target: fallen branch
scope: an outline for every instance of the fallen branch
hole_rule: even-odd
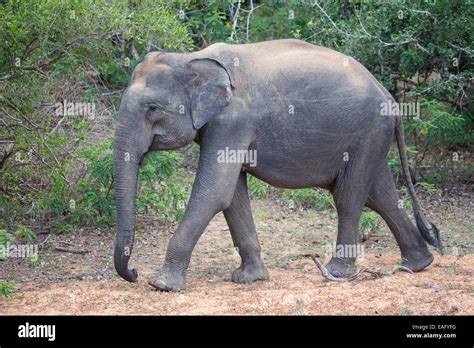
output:
[[[89,252],[89,251],[84,250],[80,250],[70,249],[62,247],[56,246],[54,251],[65,252],[77,254],[85,254]]]
[[[57,243],[67,244],[68,245],[75,246],[75,244],[71,242],[67,241],[57,241]]]
[[[52,234],[48,234],[46,238],[42,241],[39,243],[37,244],[39,245],[43,245],[50,239],[51,235]]]
[[[349,277],[346,278],[342,277],[336,277],[331,274],[327,269],[319,260],[316,256],[312,255],[311,256],[311,257],[325,278],[331,281],[342,282],[349,282],[355,279],[361,274],[362,270]]]
[[[391,270],[386,272],[372,268],[367,268],[363,269],[363,272],[366,272],[376,276],[377,277],[381,277],[390,276],[397,272],[402,271],[409,272],[407,273],[414,274],[414,271],[413,271],[407,267],[399,265],[397,265]]]
[[[320,261],[315,255],[311,255],[312,260],[313,260],[321,272],[324,277],[325,278],[331,281],[342,282],[350,282],[354,280],[364,273],[368,273],[378,278],[383,277],[389,276],[399,271],[404,271],[413,274],[414,272],[410,269],[404,266],[398,265],[394,267],[391,271],[384,271],[378,270],[374,268],[364,268],[360,270],[354,274],[348,277],[336,277],[332,275],[329,271]]]

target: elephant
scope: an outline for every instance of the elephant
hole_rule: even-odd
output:
[[[196,52],[153,51],[146,53],[143,59],[133,70],[129,84],[122,96],[115,133],[114,154],[114,181],[116,196],[116,234],[114,250],[114,264],[117,272],[125,281],[136,282],[138,272],[128,267],[135,237],[135,207],[138,171],[145,155],[152,151],[179,149],[193,142],[199,143],[200,153],[196,175],[183,217],[169,242],[164,263],[159,274],[148,283],[160,291],[179,291],[185,288],[185,277],[193,249],[209,222],[217,213],[222,212],[228,224],[232,240],[240,255],[241,264],[232,274],[232,282],[243,283],[269,279],[269,274],[262,261],[261,250],[252,215],[247,185],[247,175],[252,175],[275,187],[294,189],[318,187],[329,190],[333,196],[338,218],[337,246],[355,246],[358,224],[363,208],[367,206],[376,212],[386,221],[400,248],[402,265],[415,272],[421,271],[433,262],[433,256],[426,243],[442,251],[443,247],[436,227],[422,213],[410,175],[406,156],[402,114],[382,115],[381,104],[395,102],[390,94],[360,62],[339,52],[294,39],[285,39],[245,44],[216,43]],[[394,132],[398,145],[399,154],[413,206],[416,228],[401,205],[387,158]],[[355,255],[332,256],[326,269],[337,278],[352,273],[356,259]],[[257,161],[250,162],[247,155],[221,159],[223,150],[236,153],[255,153]]]

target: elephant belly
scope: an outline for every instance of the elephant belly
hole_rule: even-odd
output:
[[[312,172],[301,172],[295,173],[279,172],[275,171],[276,167],[270,167],[256,168],[245,168],[246,172],[247,172],[261,180],[275,187],[284,188],[297,189],[313,187],[318,187],[330,189],[334,180],[334,176],[328,175],[322,175]]]
[[[335,178],[342,163],[338,161],[334,161],[334,153],[325,152],[319,152],[313,148],[312,150],[305,147],[301,149],[295,148],[283,148],[275,144],[271,148],[261,147],[257,148],[251,147],[250,149],[255,151],[256,165],[252,166],[248,165],[244,166],[245,171],[273,186],[277,187],[299,189],[297,188],[320,187],[330,189]]]

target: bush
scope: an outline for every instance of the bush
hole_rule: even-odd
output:
[[[9,233],[8,233],[6,229],[0,229],[0,261],[2,261],[6,260],[8,255],[7,252],[6,247],[7,243],[11,243],[15,240],[15,236]]]
[[[415,117],[408,123],[406,127],[408,134],[418,134],[422,141],[426,147],[435,148],[435,147],[448,148],[454,145],[463,146],[467,146],[474,143],[474,133],[467,131],[472,128],[470,123],[462,114],[455,111],[446,104],[436,100],[422,99],[421,106],[422,113],[421,117]]]
[[[334,203],[332,195],[329,191],[317,188],[306,188],[308,189],[288,190],[284,190],[282,196],[292,205],[306,207],[316,207],[323,210],[327,209],[331,207],[334,208]]]
[[[359,236],[363,236],[372,232],[376,230],[382,220],[380,216],[377,213],[366,208],[365,207],[361,215],[358,228],[358,232]]]
[[[16,283],[13,281],[6,281],[4,282],[0,282],[0,297],[5,296],[3,297],[8,297],[10,294],[14,292],[17,287]]]
[[[139,2],[96,0],[74,1],[61,3],[51,0],[37,2],[12,0],[0,4],[0,86],[2,90],[0,101],[0,227],[12,232],[20,225],[33,230],[51,230],[56,233],[71,233],[77,225],[97,225],[114,223],[114,200],[110,138],[115,121],[120,92],[125,88],[133,66],[148,49],[158,46],[169,49],[185,49],[190,47],[190,39],[185,27],[175,13],[171,13],[165,1],[144,0]],[[179,156],[162,153],[150,157],[143,179],[138,203],[139,209],[160,209],[165,221],[180,216],[182,209],[177,207],[186,187],[177,182],[170,182],[173,176],[180,176],[170,167],[180,160]],[[64,101],[71,102],[91,102],[98,113],[66,115],[59,107]],[[151,193],[151,186],[147,184],[152,178],[167,183],[158,193]],[[152,204],[152,199],[166,199],[166,203]],[[150,168],[155,164],[161,167],[153,172]]]
[[[260,198],[265,198],[269,195],[271,188],[271,186],[264,182],[251,175],[247,175],[248,190],[251,197]]]

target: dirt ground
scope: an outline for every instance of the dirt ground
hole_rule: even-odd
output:
[[[315,253],[328,262],[327,247],[335,240],[337,221],[333,213],[314,210],[292,210],[274,200],[253,200],[253,209],[265,264],[269,268],[270,280],[246,285],[235,284],[230,281],[231,271],[239,265],[239,256],[233,247],[228,229],[221,213],[209,225],[194,251],[187,278],[187,290],[179,293],[164,293],[153,290],[146,282],[155,275],[162,265],[168,240],[177,226],[157,224],[153,219],[140,217],[131,265],[139,270],[139,282],[132,284],[123,281],[115,274],[112,261],[113,234],[111,230],[82,230],[72,235],[50,236],[40,249],[41,264],[31,270],[25,260],[11,258],[1,264],[0,280],[15,280],[19,288],[8,297],[0,297],[0,315],[35,314],[71,314],[86,315],[143,314],[147,315],[204,314],[212,315],[253,314],[337,315],[342,314],[409,315],[413,314],[452,315],[474,314],[474,295],[473,212],[471,199],[467,196],[441,199],[432,203],[431,216],[441,230],[446,249],[444,257],[436,254],[434,263],[424,271],[416,274],[401,272],[379,279],[366,273],[350,283],[336,283],[325,280],[309,256]],[[358,260],[358,267],[373,267],[390,271],[400,260],[399,251],[388,229],[383,222],[364,244],[364,257]],[[71,253],[57,250],[58,246],[66,249],[81,250],[84,254]]]

